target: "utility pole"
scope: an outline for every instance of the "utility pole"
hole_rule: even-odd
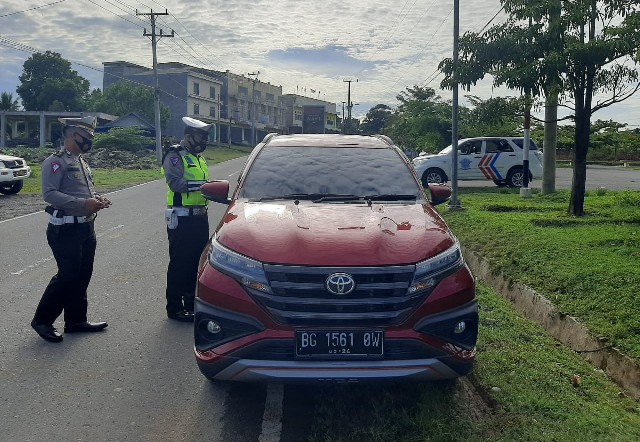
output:
[[[151,27],[151,31],[149,34],[145,27],[144,29],[143,36],[151,37],[153,60],[153,67],[155,82],[155,120],[156,142],[156,154],[158,162],[162,162],[161,124],[160,121],[160,92],[157,65],[157,57],[156,48],[158,39],[164,37],[174,37],[174,30],[171,30],[171,34],[164,34],[162,29],[160,29],[160,33],[156,35],[156,17],[162,15],[168,15],[166,8],[164,13],[154,13],[152,9],[150,13],[139,13],[136,8],[136,15],[144,15],[150,17]]]
[[[449,209],[456,209],[461,208],[458,199],[458,137],[458,87],[457,72],[456,72],[459,56],[459,0],[454,0],[454,24],[453,47],[453,55],[454,77],[452,105],[452,149],[451,156],[452,166],[451,170],[452,194],[449,204]]]
[[[257,145],[256,140],[256,114],[255,91],[255,85],[258,80],[258,75],[261,73],[258,71],[254,73],[247,73],[252,82],[252,109],[253,107],[251,120],[252,125],[251,140],[253,146]],[[255,79],[250,77],[255,76]]]
[[[345,134],[345,101],[342,101],[342,119],[341,130],[342,134]]]
[[[351,119],[353,103],[351,101],[351,84],[354,80],[350,79],[348,80],[344,80],[342,81],[348,83],[348,92],[347,103],[348,117],[349,125],[348,123],[349,131],[347,132],[351,133]],[[358,79],[355,79],[355,82],[358,82]],[[344,126],[344,121],[343,123],[343,128]]]

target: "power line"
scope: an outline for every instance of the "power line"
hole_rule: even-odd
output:
[[[58,1],[43,5],[23,10],[10,13],[2,15],[0,15],[0,18],[6,17],[18,14],[24,13],[30,11],[39,9],[54,5],[60,3],[67,1],[65,0],[58,0]]]

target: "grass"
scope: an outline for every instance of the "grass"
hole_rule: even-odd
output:
[[[119,168],[109,169],[102,169],[96,168],[92,170],[94,177],[95,185],[98,192],[106,192],[115,190],[138,184],[163,178],[159,167],[150,169],[123,169]],[[247,155],[251,150],[251,148],[239,146],[233,146],[230,148],[226,147],[211,147],[205,150],[204,155],[210,165]],[[32,162],[28,162],[31,166],[32,170],[32,174],[28,179],[24,180],[24,186],[20,193],[29,194],[41,194],[41,166]],[[149,155],[153,155],[152,151]]]
[[[469,377],[488,405],[481,406],[459,393],[460,387],[453,383],[400,384],[393,386],[337,386],[324,388],[315,411],[316,419],[312,429],[311,442],[406,441],[582,441],[588,440],[609,441],[640,441],[640,407],[637,402],[622,395],[619,390],[600,370],[596,370],[578,355],[558,343],[539,326],[528,321],[505,300],[481,283],[478,288],[481,321],[476,366]]]
[[[588,193],[585,199],[586,217],[576,218],[568,215],[569,192],[560,192],[546,196],[536,194],[532,199],[522,199],[515,191],[487,192],[480,189],[464,189],[459,197],[465,210],[457,211],[441,210],[444,218],[465,246],[478,252],[490,260],[494,269],[503,272],[513,279],[533,287],[554,303],[560,311],[578,318],[597,336],[604,338],[630,356],[640,359],[640,299],[637,295],[640,279],[640,191],[599,191]]]

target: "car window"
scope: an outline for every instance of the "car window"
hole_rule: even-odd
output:
[[[480,154],[481,152],[481,141],[467,141],[459,146],[459,153],[462,155]]]
[[[379,194],[392,194],[415,195],[418,200],[423,199],[423,193],[409,168],[402,159],[394,150],[388,149],[298,147],[271,147],[267,146],[258,155],[246,175],[239,197],[254,199],[282,196],[292,194],[345,194],[361,196]]]
[[[487,140],[486,143],[486,149],[485,153],[496,153],[501,151],[499,147],[499,140]]]
[[[524,147],[524,139],[520,138],[516,139],[511,140],[520,148],[523,149]],[[535,142],[531,139],[530,140],[529,150],[538,150],[538,148]]]

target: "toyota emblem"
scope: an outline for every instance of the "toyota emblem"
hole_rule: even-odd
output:
[[[344,273],[334,273],[329,276],[326,280],[326,289],[331,293],[335,295],[345,295],[351,293],[355,289],[356,285],[354,280],[352,276],[348,274]]]

